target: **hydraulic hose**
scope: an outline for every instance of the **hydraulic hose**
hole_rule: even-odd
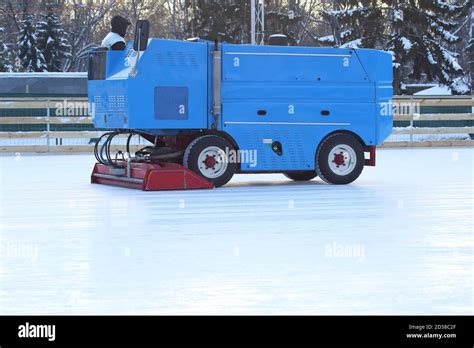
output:
[[[111,145],[113,140],[117,135],[122,134],[128,134],[126,145],[126,153],[128,158],[133,158],[130,153],[130,148],[131,140],[134,135],[142,135],[142,132],[132,131],[127,132],[115,131],[105,133],[99,138],[94,147],[94,153],[96,160],[100,163],[104,165],[111,166],[115,168],[122,168],[123,164],[119,164],[116,160],[112,159],[111,152]],[[174,152],[158,155],[154,155],[151,152],[147,158],[141,158],[138,160],[143,161],[164,160],[181,156],[185,151],[180,150]],[[144,147],[144,149],[148,147]]]

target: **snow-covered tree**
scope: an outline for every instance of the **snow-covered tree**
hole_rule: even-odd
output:
[[[2,41],[1,36],[0,37],[0,72],[10,72],[12,71],[12,67],[10,59],[10,53],[6,44]],[[0,35],[2,35],[2,34],[4,30],[5,29],[0,27]]]
[[[198,37],[212,40],[217,39],[228,42],[237,43],[250,43],[251,4],[250,0],[182,0],[177,8],[182,18],[175,16],[173,28],[179,27],[180,20],[184,22],[184,37]],[[305,38],[311,18],[308,11],[317,1],[305,1],[266,1],[265,6],[265,34],[267,38],[272,34],[283,34],[287,36],[290,44],[295,45]],[[177,4],[174,0],[168,5]],[[169,11],[173,13],[177,11]]]
[[[284,34],[288,39],[288,43],[291,45],[298,45],[302,37],[300,35],[304,20],[307,19],[306,14],[306,9],[298,6],[293,1],[291,8],[285,5],[274,4],[270,3],[265,7],[265,28],[267,39],[270,34]]]
[[[394,59],[395,77],[399,85],[395,85],[396,89],[400,88],[400,84],[404,81],[411,78],[417,81],[437,81],[450,87],[454,93],[467,94],[466,88],[459,83],[459,78],[465,73],[457,60],[459,54],[454,52],[454,44],[460,41],[459,37],[450,32],[457,26],[456,20],[461,16],[466,14],[470,5],[467,1],[459,5],[455,5],[439,0],[418,0],[418,6],[398,0],[392,8],[392,26],[390,36],[386,44],[385,48],[393,53]]]
[[[18,46],[18,57],[20,61],[21,70],[29,72],[38,72],[47,71],[47,68],[43,54],[38,48],[36,28],[33,15],[25,14],[22,21]]]
[[[226,0],[222,1],[214,0],[195,0],[191,1],[187,0],[183,4],[186,11],[181,11],[184,15],[183,21],[184,33],[184,38],[195,37],[212,40],[217,39],[221,41],[236,43],[243,43],[249,41],[250,17],[250,2],[245,0]],[[175,26],[179,26],[179,22]]]
[[[323,16],[327,18],[336,17],[341,27],[341,41],[343,47],[362,47],[383,49],[393,54],[394,80],[394,88],[396,93],[401,93],[403,85],[411,80],[431,82],[437,81],[448,86],[456,93],[467,93],[459,79],[463,74],[463,70],[457,61],[459,54],[454,52],[454,44],[461,39],[451,32],[456,26],[458,19],[466,15],[470,7],[470,3],[466,0],[457,4],[449,3],[442,0],[383,0],[379,1],[369,0],[342,0],[337,3],[339,8],[335,10],[324,12]],[[333,35],[317,38],[320,43],[334,44],[335,40]]]
[[[68,42],[67,38],[67,34],[63,29],[58,15],[54,13],[54,7],[50,6],[47,14],[42,21],[37,22],[38,43],[38,47],[43,54],[47,66],[47,70],[55,72],[61,71],[64,64],[64,60],[70,56],[71,47]]]
[[[368,0],[355,1],[353,0],[343,0],[335,3],[336,10],[325,10],[321,12],[322,17],[331,27],[333,34],[317,38],[321,44],[330,45],[336,45],[336,39],[333,31],[339,32],[341,44],[342,47],[351,48],[365,47],[370,48],[383,46],[385,32],[388,20],[383,14],[382,8],[379,3]]]
[[[474,92],[474,12],[472,8],[471,7],[470,26],[470,37],[469,42],[465,49],[465,53],[469,56],[468,61],[470,71],[471,89],[471,94],[473,90]]]

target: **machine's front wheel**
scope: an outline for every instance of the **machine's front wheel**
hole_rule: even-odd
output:
[[[195,139],[189,144],[185,151],[183,158],[183,165],[205,178],[209,181],[213,183],[215,187],[223,186],[232,178],[237,168],[237,163],[233,163],[229,161],[229,155],[235,151],[234,147],[225,139],[221,137],[213,135],[206,135]]]
[[[286,177],[295,181],[308,181],[314,179],[316,176],[317,178],[317,172],[313,170],[309,171],[293,172],[284,173],[284,174]]]
[[[336,184],[347,184],[352,182],[360,176],[364,166],[364,150],[362,145],[353,135],[342,133],[336,133],[323,140],[318,149],[316,156],[317,172],[319,177],[327,183]]]

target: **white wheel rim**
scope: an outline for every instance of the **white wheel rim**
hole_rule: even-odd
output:
[[[225,152],[220,148],[215,146],[211,146],[204,149],[200,154],[198,158],[198,166],[200,171],[205,177],[213,179],[219,177],[224,174],[227,169],[228,163],[227,158]]]
[[[341,144],[336,146],[329,152],[328,159],[329,167],[335,174],[343,176],[349,174],[353,171],[356,166],[357,161],[357,157],[355,151],[351,146],[345,144]]]

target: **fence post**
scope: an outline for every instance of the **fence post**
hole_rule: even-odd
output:
[[[49,154],[50,150],[50,101],[48,98],[47,103],[47,116],[46,114],[47,120],[47,131],[46,129],[47,135],[47,151]]]
[[[414,116],[414,100],[413,95],[411,95],[410,100],[410,146],[413,146],[414,136],[414,120],[413,122]]]

